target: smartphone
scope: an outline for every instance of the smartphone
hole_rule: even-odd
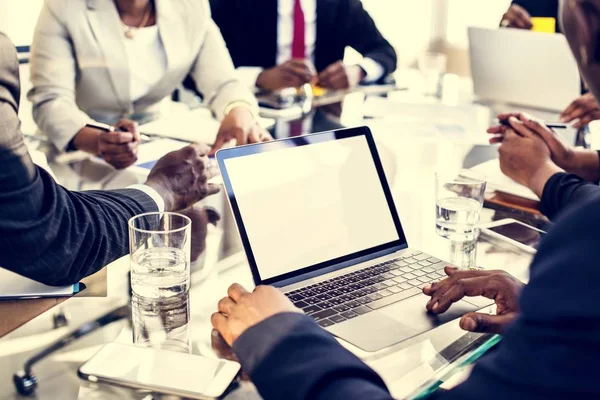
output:
[[[535,253],[541,241],[547,233],[543,231],[513,219],[504,219],[483,225],[481,228],[483,233],[507,242],[529,253]]]
[[[201,356],[115,343],[110,343],[104,346],[88,361],[79,368],[78,373],[80,378],[91,382],[106,383],[141,390],[145,390],[187,398],[196,399],[216,398],[223,394],[240,370],[240,364],[232,361],[208,358]]]

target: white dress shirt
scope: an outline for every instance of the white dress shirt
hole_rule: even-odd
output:
[[[133,38],[125,40],[125,46],[128,59],[129,71],[130,95],[131,101],[136,101],[144,96],[160,81],[167,71],[167,62],[166,53],[159,35],[158,25],[155,25],[134,30],[135,34]]]
[[[156,204],[159,212],[165,212],[165,205],[164,200],[160,194],[154,189],[144,184],[136,184],[127,187],[128,189],[132,189],[142,191],[152,199]]]
[[[277,52],[276,63],[279,65],[291,59],[294,27],[294,0],[278,0]],[[317,0],[301,0],[302,7],[305,19],[305,35],[306,57],[314,63],[314,58],[316,41],[317,21]],[[375,82],[381,78],[385,71],[383,67],[373,59],[365,58],[359,64],[366,74],[362,82],[367,83]],[[263,70],[261,67],[239,67],[237,69],[240,79],[250,87],[254,88],[258,77]]]

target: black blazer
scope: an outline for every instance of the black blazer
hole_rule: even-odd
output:
[[[8,38],[0,33],[0,266],[43,283],[53,285],[65,285],[74,283],[98,270],[128,252],[128,219],[138,214],[157,210],[157,206],[150,197],[138,190],[71,192],[57,184],[48,173],[34,164],[23,141],[18,114],[20,91],[18,64],[16,50]]]
[[[315,55],[315,66],[319,72],[335,62],[343,59],[346,46],[350,46],[365,56],[377,61],[385,70],[385,75],[395,72],[397,61],[396,54],[392,46],[380,33],[371,17],[364,9],[360,0],[317,0],[317,33]],[[277,45],[278,0],[210,0],[213,19],[220,28],[231,54],[236,67],[247,66],[270,68],[276,65]]]

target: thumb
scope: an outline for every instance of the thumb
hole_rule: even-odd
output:
[[[512,312],[507,314],[497,315],[493,315],[478,313],[469,313],[463,316],[460,321],[460,327],[466,331],[482,333],[488,333],[503,334],[507,327],[516,317],[516,313]]]

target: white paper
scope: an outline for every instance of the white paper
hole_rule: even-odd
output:
[[[487,188],[489,189],[535,201],[540,201],[539,197],[531,190],[527,187],[516,182],[502,173],[498,159],[494,159],[483,163],[476,166],[470,169],[486,175],[487,181]]]
[[[74,287],[78,285],[72,285],[64,287],[51,287],[21,276],[10,271],[0,268],[0,298],[12,298],[35,297],[57,297],[73,295],[75,291],[79,291]]]

